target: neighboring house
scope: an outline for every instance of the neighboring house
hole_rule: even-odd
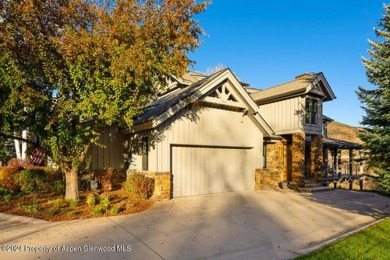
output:
[[[115,126],[105,129],[100,140],[107,148],[93,148],[90,153],[92,159],[88,167],[92,170],[125,168],[132,172],[138,171],[156,179],[155,194],[165,198],[179,197],[224,192],[260,189],[268,185],[276,185],[284,181],[289,183],[291,187],[303,187],[306,179],[319,181],[323,170],[323,118],[322,111],[323,103],[335,99],[335,95],[322,73],[303,74],[291,82],[263,90],[256,90],[239,81],[229,69],[225,69],[208,76],[191,72],[187,73],[182,78],[170,77],[168,89],[157,100],[148,105],[140,116],[136,118],[132,129],[120,130]]]

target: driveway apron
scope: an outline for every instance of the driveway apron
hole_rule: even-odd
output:
[[[339,190],[315,193],[299,193],[281,190],[282,191],[261,191],[229,193],[176,199],[170,201],[158,202],[148,211],[132,215],[59,222],[54,223],[4,214],[0,214],[0,259],[239,259],[289,259],[315,248],[319,245],[384,218],[390,214],[390,199],[373,193]]]

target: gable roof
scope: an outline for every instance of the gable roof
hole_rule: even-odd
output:
[[[169,108],[175,105],[184,99],[190,96],[196,92],[202,87],[214,78],[218,76],[223,71],[220,71],[210,76],[202,79],[203,80],[196,81],[188,86],[164,95],[153,102],[146,106],[142,114],[134,120],[134,125],[136,125],[144,123],[154,119]]]
[[[273,131],[258,112],[258,107],[228,67],[211,75],[203,78],[197,75],[198,80],[191,84],[175,90],[160,97],[155,101],[146,106],[142,114],[137,117],[134,121],[133,131],[135,132],[156,127],[172,116],[180,111],[190,104],[204,97],[219,86],[219,84],[226,80],[230,81],[242,98],[249,112],[248,115],[254,118],[255,121],[261,129],[265,136],[270,137],[274,135]]]
[[[295,80],[279,85],[264,90],[260,90],[256,92],[251,94],[251,96],[257,104],[262,104],[284,99],[297,96],[308,93],[318,84],[325,96],[323,101],[329,101],[335,99],[336,97],[329,85],[323,74],[324,73],[312,73],[308,74],[304,74],[297,76]]]

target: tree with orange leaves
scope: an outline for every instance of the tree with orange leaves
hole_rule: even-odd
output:
[[[188,52],[193,51],[200,45],[199,37],[204,32],[193,16],[204,11],[209,2],[197,3],[193,0],[120,0],[116,1],[66,0],[0,0],[0,137],[14,138],[11,133],[27,129],[42,140],[42,148],[64,172],[66,181],[66,198],[78,199],[77,175],[80,167],[84,161],[90,145],[99,143],[99,128],[117,123],[126,127],[132,127],[133,119],[164,85],[167,75],[182,75],[192,62],[187,56]]]

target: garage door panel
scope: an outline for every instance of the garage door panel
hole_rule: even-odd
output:
[[[198,195],[232,191],[249,190],[254,188],[254,171],[250,157],[253,149],[195,147],[184,147],[178,146],[172,148],[172,164],[173,186],[173,196],[177,197]]]

